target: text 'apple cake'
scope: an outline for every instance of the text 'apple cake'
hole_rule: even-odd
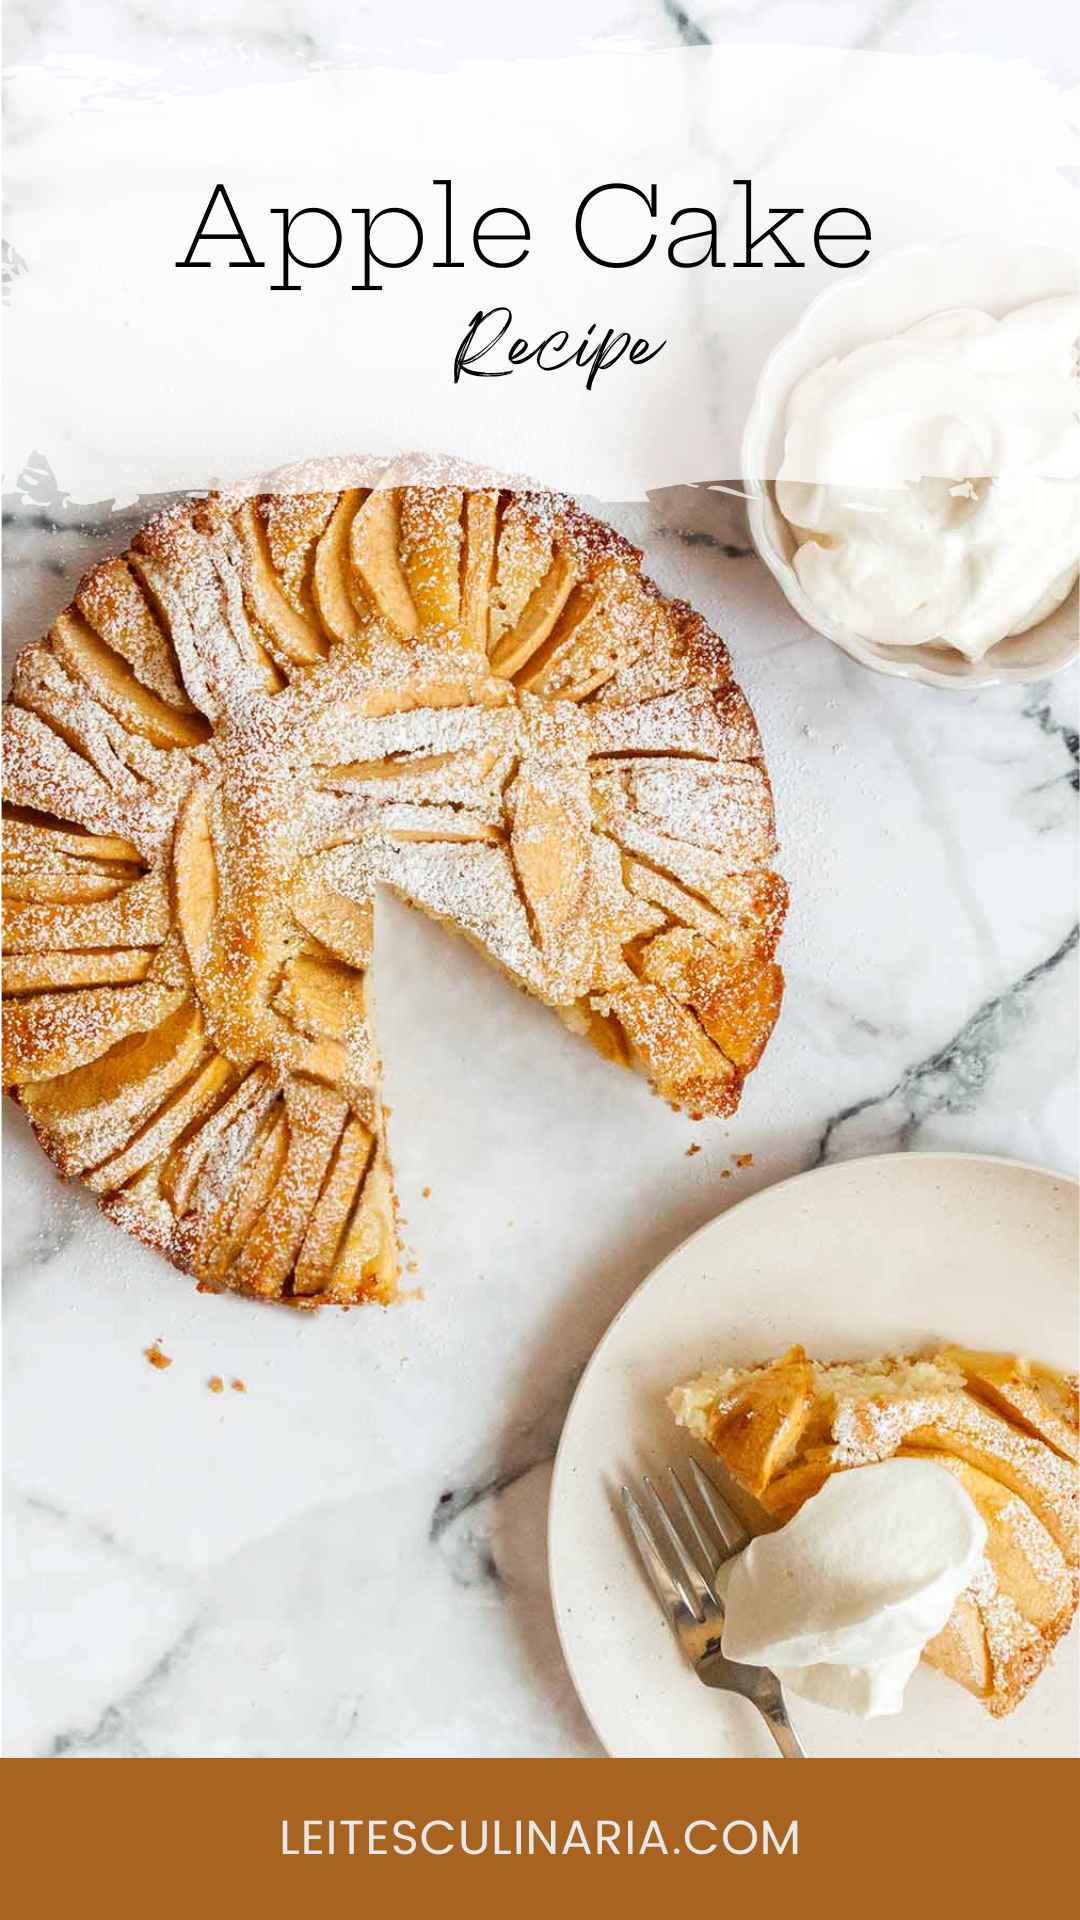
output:
[[[208,1287],[307,1305],[392,1296],[399,1262],[376,1046],[365,996],[375,890],[382,885],[462,933],[611,1059],[640,1067],[663,1097],[695,1115],[730,1115],[776,1019],[783,980],[774,958],[787,896],[773,871],[774,817],[758,731],[720,641],[699,616],[641,576],[637,551],[561,495],[382,484],[370,489],[212,497],[159,514],[124,555],[95,567],[46,637],[20,654],[4,716],[4,1075],[60,1171],[83,1178],[112,1217]]]
[[[854,1363],[817,1363],[798,1346],[764,1366],[706,1374],[671,1393],[670,1404],[677,1420],[716,1454],[736,1484],[753,1497],[771,1521],[783,1525],[833,1474],[899,1456],[931,1460],[957,1476],[987,1526],[987,1547],[981,1566],[940,1634],[928,1643],[922,1656],[972,1693],[997,1717],[1014,1709],[1042,1670],[1076,1614],[1080,1563],[1077,1377],[1015,1355],[950,1347],[920,1355],[901,1355]]]

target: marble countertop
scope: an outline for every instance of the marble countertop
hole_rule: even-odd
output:
[[[374,64],[440,68],[468,59],[549,57],[603,50],[665,49],[708,44],[795,44],[914,54],[930,52],[1018,58],[1042,64],[1066,86],[1080,75],[1080,53],[1067,9],[1057,0],[1029,0],[1021,10],[1004,0],[684,0],[548,0],[544,7],[508,7],[499,0],[411,0],[369,0],[360,8],[335,0],[290,0],[271,8],[262,0],[192,0],[182,11],[132,0],[11,0],[6,15],[6,58],[12,65],[51,63],[70,70],[86,62],[103,78],[157,70],[171,89],[188,83],[203,87],[216,74],[239,69],[273,77],[314,65]]]
[[[378,995],[398,1176],[419,1297],[394,1309],[300,1317],[205,1295],[99,1218],[87,1195],[54,1180],[17,1113],[6,1114],[6,1750],[30,1755],[583,1755],[597,1751],[560,1660],[545,1579],[545,1516],[552,1457],[574,1382],[610,1317],[662,1254],[718,1210],[779,1177],[872,1150],[970,1149],[1075,1170],[1076,678],[968,696],[875,677],[803,628],[749,548],[738,501],[684,487],[635,505],[594,504],[644,547],[647,567],[666,589],[692,600],[727,638],[764,733],[793,907],[782,951],[789,986],[781,1024],[735,1122],[692,1125],[606,1066],[436,928],[389,902],[381,911]],[[1029,51],[1069,66],[1062,10],[906,3],[680,5],[596,2],[534,12],[528,37],[503,47],[507,8],[457,7],[495,54],[605,44],[668,45],[691,36],[827,37],[843,44]],[[443,55],[449,9],[419,6],[407,49],[385,6],[353,14],[326,4],[276,12],[274,33],[252,27],[258,7],[186,11],[183,33],[125,6],[11,10],[8,57],[33,62],[95,47],[195,72],[223,37],[237,56],[262,61]],[[8,646],[13,650],[45,628],[90,560],[121,544],[151,502],[117,515],[65,499],[43,451],[8,500]],[[159,1373],[142,1356],[157,1339],[174,1363]],[[244,1380],[247,1392],[210,1393],[210,1376]]]
[[[789,990],[780,1026],[735,1122],[695,1126],[607,1067],[434,927],[390,903],[381,917],[377,992],[408,1241],[424,1297],[391,1310],[297,1317],[204,1295],[98,1217],[86,1194],[55,1182],[16,1113],[6,1125],[7,1277],[8,1751],[40,1754],[576,1754],[594,1750],[560,1660],[545,1583],[545,1507],[552,1455],[574,1382],[607,1320],[660,1256],[716,1211],[766,1183],[829,1159],[886,1150],[973,1149],[1073,1169],[1075,932],[1072,898],[1077,769],[1072,676],[1024,689],[959,696],[875,677],[803,629],[747,546],[737,505],[687,490],[607,512],[642,545],[664,587],[693,599],[727,636],[764,731],[794,905],[782,952]],[[24,504],[11,531],[11,642],[31,637],[64,602],[86,560],[123,535],[43,496],[38,508]],[[211,1374],[244,1378],[247,1394],[208,1392]],[[158,1337],[174,1366],[156,1373],[141,1354]],[[589,1153],[565,1114],[587,1110]]]

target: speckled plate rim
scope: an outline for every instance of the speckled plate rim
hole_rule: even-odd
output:
[[[848,1330],[847,1344],[830,1351],[869,1352],[942,1334],[1043,1352],[1043,1331],[1060,1363],[1074,1365],[1080,1328],[1080,1261],[1077,1254],[1078,1183],[1070,1174],[1018,1160],[967,1152],[869,1155],[796,1174],[733,1204],[679,1243],[635,1289],[606,1329],[584,1369],[567,1413],[554,1463],[547,1526],[549,1580],[558,1639],[570,1676],[597,1739],[612,1757],[767,1757],[773,1748],[745,1704],[703,1690],[683,1664],[637,1565],[614,1505],[614,1490],[628,1463],[675,1461],[689,1449],[667,1413],[636,1390],[608,1444],[593,1444],[585,1417],[630,1331],[635,1351],[649,1350],[682,1283],[703,1255],[711,1268],[723,1258],[724,1244],[771,1211],[798,1215],[807,1196],[820,1217],[825,1193],[880,1182],[937,1182],[956,1192],[988,1176],[1008,1174],[1038,1212],[1056,1192],[1060,1204],[1044,1217],[1061,1240],[1040,1281],[1029,1273],[1023,1293],[1025,1319],[1036,1331],[1019,1341],[1002,1293],[978,1299],[978,1324],[952,1324],[948,1305],[919,1318],[926,1301],[905,1291],[905,1312],[887,1335],[876,1315],[876,1291],[868,1294],[856,1235],[849,1233],[836,1247],[830,1304]],[[1077,1692],[1066,1669],[1076,1663],[1076,1628],[1054,1658],[1058,1674],[1044,1677],[1015,1715],[997,1723],[963,1691],[923,1666],[916,1672],[902,1717],[863,1723],[799,1701],[794,1710],[816,1757],[1033,1757],[1075,1753],[1080,1732],[1072,1705]],[[712,1301],[737,1328],[735,1360],[759,1359],[797,1335],[793,1327],[773,1332],[773,1302],[757,1299],[742,1310],[723,1287]],[[661,1363],[657,1372],[671,1385],[717,1354],[712,1334],[683,1329],[683,1346],[704,1342],[695,1357]],[[586,1608],[600,1592],[611,1611],[595,1653],[596,1630],[583,1633],[573,1610],[587,1578]],[[611,1675],[616,1671],[633,1707],[610,1711]],[[984,1217],[973,1236],[967,1214],[959,1237],[985,1241],[990,1224]],[[652,1737],[657,1712],[676,1733],[673,1743]],[[584,1466],[586,1518],[574,1480]],[[840,1203],[850,1229],[852,1194]],[[601,1685],[597,1673],[605,1660],[610,1668]],[[768,1222],[763,1244],[776,1241]],[[1022,1230],[1011,1251],[1024,1250]],[[1010,1226],[1022,1226],[1016,1206]]]

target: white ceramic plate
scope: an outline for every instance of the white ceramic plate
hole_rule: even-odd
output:
[[[783,1182],[727,1210],[667,1257],[631,1298],[605,1334],[584,1373],[564,1427],[554,1472],[549,1521],[550,1574],[559,1633],[571,1675],[598,1737],[613,1756],[752,1757],[775,1751],[749,1705],[703,1688],[683,1662],[624,1532],[616,1494],[623,1479],[685,1459],[689,1443],[664,1405],[669,1387],[716,1363],[746,1364],[769,1357],[797,1340],[822,1357],[862,1357],[946,1337],[970,1345],[1020,1351],[1063,1365],[1076,1365],[1078,1189],[1070,1179],[1013,1162],[950,1154],[897,1154],[842,1163]],[[793,1699],[792,1713],[809,1753],[818,1757],[1072,1756],[1077,1744],[1076,1629],[1016,1713],[998,1722],[958,1686],[923,1665],[912,1678],[903,1715],[864,1722]]]

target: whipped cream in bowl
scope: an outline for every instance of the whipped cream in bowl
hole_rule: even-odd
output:
[[[743,453],[751,529],[757,549],[806,623],[878,671],[962,688],[1043,677],[1077,657],[1080,559],[1080,262],[1049,248],[1010,249],[969,241],[890,255],[818,297],[765,364],[744,436]]]
[[[717,1577],[726,1607],[722,1649],[731,1659],[772,1668],[791,1692],[831,1708],[866,1717],[900,1712],[905,1688],[927,1644],[944,1628],[957,1599],[979,1571],[986,1544],[986,1525],[960,1482],[935,1461],[899,1458],[834,1474],[781,1529],[757,1536]]]

